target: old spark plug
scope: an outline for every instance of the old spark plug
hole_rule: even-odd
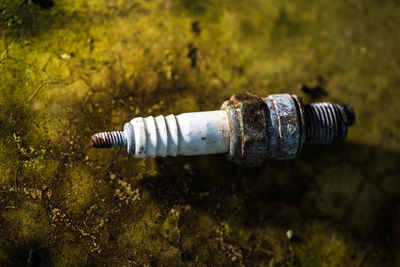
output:
[[[299,154],[304,144],[329,144],[346,138],[348,126],[354,125],[355,117],[353,109],[346,105],[327,103],[315,103],[303,105],[300,97],[287,94],[276,94],[263,98],[246,93],[232,96],[230,100],[223,102],[221,110],[185,113],[176,116],[174,115],[140,118],[135,118],[124,125],[123,131],[104,132],[93,135],[91,139],[92,146],[97,148],[126,147],[128,152],[138,158],[175,156],[180,155],[197,155],[227,153],[229,159],[244,167],[250,167],[259,166],[265,158],[286,159],[291,159]]]

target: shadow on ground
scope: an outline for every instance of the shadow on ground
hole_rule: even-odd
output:
[[[374,146],[345,143],[341,143],[332,146],[306,147],[299,159],[287,161],[266,160],[262,167],[251,169],[242,169],[231,163],[227,163],[224,156],[158,159],[162,174],[156,178],[142,179],[142,186],[150,191],[152,196],[164,205],[172,207],[181,203],[189,204],[195,209],[200,209],[220,222],[226,222],[255,230],[268,224],[278,229],[294,229],[297,241],[302,242],[309,237],[301,231],[309,224],[316,221],[327,223],[336,230],[348,236],[361,245],[368,243],[385,251],[387,257],[394,257],[399,246],[400,228],[400,182],[398,178],[400,154]],[[181,224],[186,224],[184,219]]]

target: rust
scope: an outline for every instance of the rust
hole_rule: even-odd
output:
[[[265,105],[262,100],[257,99],[253,102],[244,104],[246,109],[244,113],[243,114],[243,120],[247,121],[250,128],[251,127],[253,130],[258,131],[263,131],[265,128]]]
[[[230,147],[229,158],[243,167],[251,167],[260,165],[266,155],[266,141],[267,137],[266,112],[266,104],[260,97],[246,93],[241,93],[231,97],[229,101],[224,102],[221,108],[227,110],[229,118],[231,132],[230,133]]]
[[[255,98],[259,98],[257,96],[249,94],[250,93],[240,93],[235,95],[234,95],[227,101],[226,105],[233,105],[238,107],[243,105],[245,103],[249,102],[253,102]]]
[[[125,146],[126,144],[126,139],[122,131],[113,131],[111,132],[106,132],[98,133],[92,136],[91,139],[91,143],[92,147],[101,148],[108,148],[121,146]]]
[[[91,146],[97,148],[108,148],[112,147],[112,145],[108,136],[102,137],[103,136],[93,135],[91,138]]]

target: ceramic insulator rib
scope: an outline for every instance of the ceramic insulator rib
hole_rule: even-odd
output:
[[[136,158],[155,157],[162,156],[160,157],[183,155],[197,155],[221,153],[226,153],[229,148],[229,124],[226,112],[221,110],[216,111],[195,112],[176,115],[160,116],[154,117],[150,116],[145,118],[140,117],[132,119],[130,122],[133,128],[133,135],[126,132],[127,138],[134,141],[134,154]]]

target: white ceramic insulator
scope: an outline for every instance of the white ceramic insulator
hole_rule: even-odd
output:
[[[132,119],[129,123],[133,126],[135,151],[134,156],[140,158],[162,156],[160,157],[183,155],[201,155],[208,154],[227,153],[229,149],[229,124],[226,111],[222,110],[212,111],[185,113],[178,115],[159,116],[155,117],[150,116],[145,118],[140,117]]]

